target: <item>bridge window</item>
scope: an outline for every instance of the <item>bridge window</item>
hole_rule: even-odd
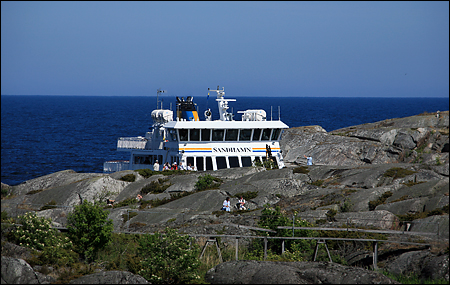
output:
[[[224,130],[222,129],[215,129],[214,131],[213,129],[212,140],[215,141],[223,141],[224,134]]]
[[[188,141],[188,130],[186,129],[179,129],[178,131],[179,133],[180,141]]]
[[[190,132],[190,141],[199,141],[200,139],[200,130],[198,129],[191,129]]]
[[[251,134],[252,130],[250,129],[242,129],[240,130],[239,141],[250,141],[251,137]]]
[[[226,131],[225,140],[228,141],[237,141],[238,131],[238,129],[227,129]]]
[[[269,140],[271,132],[271,129],[264,129],[262,135],[261,140]]]
[[[209,129],[202,129],[201,132],[201,140],[204,141],[209,141],[212,139],[210,138],[211,130]]]
[[[274,129],[272,133],[271,141],[272,140],[277,140],[280,133],[281,129]]]
[[[169,132],[169,139],[172,141],[177,141],[177,139],[176,130],[172,129],[170,129]]]
[[[255,141],[259,141],[260,140],[261,130],[262,129],[254,129],[253,135],[253,139],[251,140]]]

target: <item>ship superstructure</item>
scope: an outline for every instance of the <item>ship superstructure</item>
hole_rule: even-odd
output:
[[[283,130],[289,127],[280,120],[267,120],[265,111],[261,109],[238,111],[242,115],[240,121],[235,121],[233,114],[228,112],[228,102],[234,102],[236,99],[224,99],[225,91],[218,86],[216,90],[207,89],[211,92],[216,92],[219,115],[219,120],[212,120],[212,111],[208,108],[204,113],[205,120],[200,120],[193,97],[189,96],[185,99],[177,97],[176,119],[174,121],[172,110],[162,109],[153,110],[151,114],[153,122],[151,131],[147,132],[144,137],[122,137],[117,140],[117,151],[125,151],[130,153],[130,161],[108,161],[104,163],[103,171],[107,173],[124,170],[133,170],[147,168],[153,169],[153,165],[157,159],[161,170],[166,162],[188,165],[199,171],[216,170],[225,168],[244,167],[252,166],[258,160],[262,162],[269,159],[279,168],[284,167],[279,141]]]

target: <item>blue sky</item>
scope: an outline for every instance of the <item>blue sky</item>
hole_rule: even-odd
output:
[[[449,2],[196,2],[5,2],[1,1],[1,95],[155,95],[158,88],[166,89],[169,95],[206,95],[208,87],[225,86],[228,97],[245,96],[349,97],[449,97]]]

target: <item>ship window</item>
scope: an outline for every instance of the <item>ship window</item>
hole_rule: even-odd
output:
[[[226,131],[225,140],[228,141],[237,141],[238,129],[227,129]]]
[[[198,129],[191,129],[190,132],[190,141],[199,141],[200,139],[200,130]]]
[[[248,167],[252,166],[252,164],[251,157],[241,157],[242,162],[242,166],[244,167]]]
[[[226,159],[225,157],[216,157],[217,169],[222,169],[227,168]]]
[[[204,170],[203,159],[203,157],[196,157],[196,166],[198,171],[200,171]]]
[[[277,140],[280,133],[280,129],[274,129],[272,133],[271,141],[272,140]]]
[[[262,135],[261,140],[269,140],[271,132],[271,129],[264,129],[262,133]]]
[[[213,170],[212,158],[210,157],[206,157],[206,170]]]
[[[169,131],[169,139],[172,141],[177,141],[176,131],[177,130],[171,129]]]
[[[201,140],[204,141],[210,141],[210,136],[211,130],[209,129],[202,129],[201,134]]]
[[[254,129],[253,136],[253,141],[259,141],[260,139],[261,129]]]
[[[216,129],[214,130],[213,131],[212,140],[215,141],[223,141],[224,131],[223,129]]]
[[[188,130],[186,129],[180,129],[178,130],[179,132],[180,141],[188,141]]]
[[[239,162],[239,161],[238,157],[229,157],[229,162],[230,168],[240,167]]]
[[[250,141],[251,137],[251,131],[253,130],[249,129],[242,129],[241,131],[240,129],[239,141]]]

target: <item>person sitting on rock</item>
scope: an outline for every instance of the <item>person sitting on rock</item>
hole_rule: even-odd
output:
[[[241,196],[238,202],[238,209],[241,210],[246,210],[245,203],[246,203],[245,199]]]
[[[230,198],[228,197],[224,200],[222,210],[225,211],[231,212],[230,211]]]

